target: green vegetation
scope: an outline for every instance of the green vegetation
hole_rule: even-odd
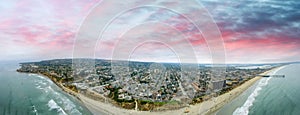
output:
[[[119,93],[118,90],[122,88],[118,87],[118,88],[111,87],[110,84],[107,88],[109,91],[110,89],[110,94],[107,96],[109,97],[115,101],[117,102],[117,104],[123,108],[128,109],[133,109],[135,108],[135,104],[134,100],[130,100],[120,99],[118,97]]]
[[[154,102],[150,100],[138,100],[138,106],[139,110],[146,111],[153,110],[155,108],[160,107],[168,103],[169,102]]]

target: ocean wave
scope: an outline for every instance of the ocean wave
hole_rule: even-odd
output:
[[[237,108],[233,113],[233,115],[248,115],[250,107],[252,106],[254,101],[255,101],[255,99],[259,94],[260,90],[262,90],[262,87],[266,86],[268,83],[268,82],[271,78],[270,76],[269,78],[265,78],[261,79],[257,86],[253,92],[248,98],[245,103],[244,103],[242,107]]]
[[[57,113],[58,111],[60,115],[67,115],[67,114],[56,102],[52,99],[48,102],[48,106],[50,109],[48,110],[57,110]]]
[[[76,105],[71,99],[60,90],[56,90],[59,89],[59,88],[55,86],[55,84],[49,79],[48,78],[41,75],[35,74],[30,74],[27,76],[33,76],[30,78],[33,78],[33,83],[35,88],[42,91],[42,95],[37,98],[42,101],[46,101],[46,106],[48,106],[50,111],[55,111],[58,113],[56,114],[64,115],[69,114],[80,115],[83,113],[79,112],[83,109],[81,107]],[[36,112],[35,107],[32,107],[33,110],[31,111]],[[47,102],[48,100],[48,104]]]
[[[260,81],[255,89],[247,99],[245,103],[243,104],[244,105],[236,109],[233,113],[233,115],[248,115],[250,107],[252,106],[254,101],[255,101],[255,98],[259,95],[260,89],[261,91],[263,87],[266,86],[271,78],[272,77],[267,77],[269,78],[264,78],[260,80]],[[283,66],[281,67],[280,67],[273,71],[269,73],[269,75],[273,75],[277,73],[277,72],[287,66]]]
[[[54,83],[49,79],[44,77],[44,76],[36,74],[33,75],[38,78],[46,81],[50,83]]]
[[[82,115],[80,114],[82,113],[78,110],[77,110],[76,106],[73,102],[68,99],[66,100],[65,101],[64,99],[63,104],[66,110],[70,112],[70,114]]]
[[[47,87],[45,86],[50,86],[46,83],[48,82],[44,80],[34,80],[36,88],[42,90],[43,90]]]
[[[31,76],[35,76],[37,74],[35,74],[30,73],[30,74],[27,75]]]
[[[36,88],[43,90],[45,88],[42,88],[39,84]]]
[[[71,114],[81,115],[81,112],[78,110],[77,110],[76,106],[70,99],[65,96],[59,96],[61,97],[56,100],[60,100],[60,103],[65,107],[63,108]],[[58,94],[61,95],[63,94]]]
[[[72,114],[81,115],[81,113],[76,107],[76,106],[69,98],[62,94],[56,91],[50,86],[49,85],[46,89],[45,87],[45,91],[50,93],[47,93],[53,95],[54,98],[53,99],[57,100],[58,103],[63,107],[66,112]]]
[[[56,110],[62,114],[68,113],[71,114],[81,115],[82,113],[77,109],[81,109],[81,108],[76,106],[76,104],[69,99],[66,95],[62,94],[63,93],[59,91],[54,89],[55,88],[53,83],[51,80],[44,77],[40,75],[34,74],[30,74],[28,75],[33,76],[37,79],[34,79],[34,83],[36,88],[43,91],[44,92],[42,96],[40,97],[46,97],[44,96],[51,97],[51,99],[48,103],[49,108],[50,106],[50,110],[56,109],[54,110]],[[38,98],[42,100],[45,98]],[[58,106],[59,105],[61,106]]]

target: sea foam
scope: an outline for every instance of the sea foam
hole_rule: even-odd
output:
[[[58,105],[57,104],[52,98],[48,103],[48,107],[51,108],[48,110],[58,110],[56,111],[60,113],[59,114],[63,115],[67,115],[65,111]]]
[[[76,105],[69,99],[64,95],[57,91],[53,89],[52,84],[53,86],[53,82],[49,79],[40,75],[34,74],[33,74],[29,76],[34,76],[39,79],[36,79],[35,82],[36,88],[44,91],[45,95],[53,97],[48,103],[48,108],[49,106],[50,110],[56,110],[60,113],[58,114],[63,114],[63,115],[67,113],[79,115],[83,114],[78,110]],[[54,101],[55,99],[56,101],[56,102]],[[80,106],[79,109],[81,109]],[[60,105],[62,106],[59,106]]]
[[[62,109],[66,111],[63,111],[71,114],[81,115],[81,112],[78,110],[77,109],[75,104],[69,99],[64,95],[58,92],[51,88],[53,87],[49,86],[46,89],[45,87],[45,91],[46,91],[51,95],[53,96],[53,99],[57,100],[57,102],[64,108]],[[50,104],[53,104],[54,105],[52,101]],[[49,107],[49,102],[48,105]]]
[[[245,103],[243,104],[244,105],[236,109],[233,113],[233,115],[248,115],[250,107],[252,106],[254,101],[255,101],[255,98],[259,95],[260,89],[261,91],[263,87],[266,86],[271,78],[272,77],[267,77],[269,78],[264,78],[260,80],[260,81],[255,89],[247,99]],[[278,68],[275,70],[269,73],[269,75],[272,75],[276,73],[281,69],[285,67],[286,66],[281,66],[283,67]]]

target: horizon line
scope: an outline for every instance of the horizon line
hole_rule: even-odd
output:
[[[35,61],[31,61],[27,60],[29,61],[22,60],[22,62],[20,62],[21,60],[18,62],[19,64],[24,63],[34,62],[47,61],[55,60],[70,59],[70,60],[77,59],[91,59],[98,60],[115,61],[127,61],[132,62],[149,63],[166,63],[179,64],[182,62],[168,62],[164,61],[166,62],[160,61],[148,61],[132,60],[127,60],[117,59],[119,60],[113,59],[115,60],[100,58],[72,58],[68,57],[66,58],[60,58],[44,59],[31,59],[33,60],[37,60]],[[259,65],[263,64],[261,65],[272,64],[281,64],[296,63],[300,63],[300,61],[292,61],[288,62],[272,62],[256,63],[249,63],[233,62],[227,63],[225,62],[224,64],[214,63],[207,62],[203,63],[181,63],[184,64],[195,64],[212,65],[246,65],[244,64],[249,65]],[[13,61],[13,60],[9,61],[0,61],[0,63],[3,62],[9,62]],[[16,60],[15,61],[19,61],[17,60]]]

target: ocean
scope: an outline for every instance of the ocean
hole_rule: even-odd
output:
[[[89,115],[91,114],[85,107],[81,105],[81,103],[73,97],[69,95],[64,92],[50,80],[42,76],[34,74],[19,73],[15,71],[18,67],[18,65],[9,63],[10,64],[0,64],[0,114],[3,115],[63,115]]]
[[[279,68],[269,74],[285,75],[285,78],[263,78],[261,79],[232,101],[220,109],[216,114],[219,115],[300,115],[300,99],[299,101],[300,93],[300,74],[299,67],[300,69],[300,64],[292,64]]]

